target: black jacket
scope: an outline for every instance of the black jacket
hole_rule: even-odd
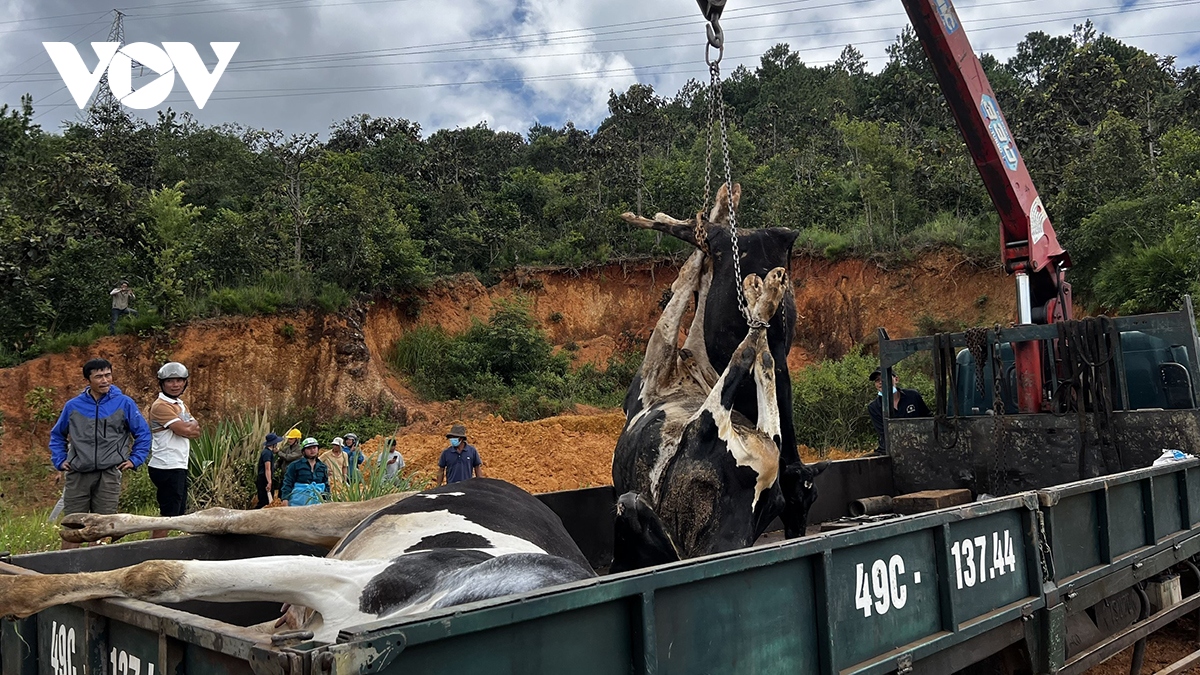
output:
[[[889,412],[889,419],[906,418],[931,417],[932,414],[919,393],[915,389],[898,389],[900,398],[898,406],[893,407]],[[867,407],[871,420],[879,439],[876,453],[886,454],[887,450],[883,424],[882,407],[883,396],[877,396]]]

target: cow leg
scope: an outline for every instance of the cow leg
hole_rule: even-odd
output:
[[[373,620],[378,617],[360,612],[359,605],[363,588],[388,567],[390,561],[351,561],[305,556],[267,556],[258,558],[223,561],[204,561],[152,560],[112,571],[45,575],[0,575],[0,607],[7,616],[24,617],[56,605],[113,597],[172,603],[193,600],[207,600],[219,602],[264,601],[284,603],[310,608],[319,614],[324,625],[332,627]],[[318,635],[316,639],[331,639],[335,635]],[[310,626],[316,633],[320,626]]]
[[[713,264],[711,258],[706,258],[704,270],[701,276],[697,297],[696,309],[681,352],[684,367],[707,392],[716,384],[719,376],[708,357],[703,328],[708,296],[711,286],[713,274]]]
[[[717,225],[729,225],[730,202],[729,195],[726,183],[722,183],[719,189],[713,206],[708,217],[708,222]],[[740,200],[741,188],[740,184],[733,184],[733,209],[736,210]]]
[[[268,536],[331,548],[367,516],[412,494],[408,491],[361,502],[339,502],[300,507],[290,507],[250,510],[213,508],[181,516],[159,517],[124,514],[72,514],[63,518],[60,536],[64,541],[80,543],[94,541],[107,537],[118,538],[132,533],[153,530],[177,530],[193,534],[251,534]]]
[[[702,251],[697,250],[685,262],[672,286],[672,296],[659,319],[647,345],[645,359],[642,366],[643,389],[640,397],[648,408],[649,402],[657,399],[659,392],[670,386],[675,380],[678,355],[678,337],[680,326],[694,292],[699,284],[705,256]]]
[[[758,418],[757,423],[757,428],[773,441],[778,449],[781,443],[781,415],[776,394],[775,368],[774,359],[767,345],[765,331],[759,346],[759,354],[753,370],[756,384]]]
[[[636,215],[630,212],[622,213],[622,219],[631,224],[644,229],[651,229],[665,233],[695,246],[697,245],[693,223],[676,219],[662,213],[658,213],[653,220]]]

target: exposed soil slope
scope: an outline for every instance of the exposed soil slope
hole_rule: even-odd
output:
[[[427,416],[422,405],[387,368],[386,357],[393,343],[404,331],[420,323],[437,323],[452,331],[465,329],[473,318],[486,319],[493,300],[522,292],[533,298],[535,312],[555,344],[576,343],[577,362],[591,361],[603,366],[613,351],[647,338],[659,314],[659,303],[677,273],[674,263],[646,262],[575,270],[520,270],[490,289],[471,278],[442,281],[417,296],[385,299],[332,316],[304,312],[266,317],[229,317],[194,322],[149,339],[126,336],[104,338],[90,347],[42,357],[0,372],[0,406],[5,431],[0,438],[0,468],[11,465],[21,454],[46,447],[47,424],[32,433],[25,395],[36,386],[52,388],[55,410],[83,388],[79,366],[94,355],[114,362],[116,383],[145,407],[158,392],[153,372],[166,360],[182,360],[194,373],[186,398],[200,420],[221,418],[257,408],[272,411],[309,407],[326,414],[359,414],[392,408],[398,425]],[[935,253],[898,269],[886,270],[871,262],[857,260],[835,261],[797,256],[792,265],[799,315],[796,345],[788,362],[794,369],[816,359],[840,356],[857,344],[874,342],[875,328],[885,325],[893,336],[912,335],[921,321],[975,324],[1008,320],[1013,310],[1011,283],[998,269],[979,269],[953,253]],[[592,480],[591,474],[569,477],[567,488]]]

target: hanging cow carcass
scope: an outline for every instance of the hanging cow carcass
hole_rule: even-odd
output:
[[[740,284],[743,300],[735,293],[731,303],[715,290],[718,283],[732,284],[737,274],[701,248],[686,261],[674,283],[670,299],[651,336],[641,370],[628,391],[624,406],[627,420],[614,455],[613,480],[618,494],[614,571],[749,546],[785,508],[785,496],[780,484],[785,422],[790,429],[790,392],[787,408],[781,409],[777,378],[781,365],[769,345],[768,325],[791,306],[791,319],[779,321],[794,326],[794,304],[786,271],[781,264],[760,275],[751,271]],[[655,221],[626,217],[637,224],[662,229],[700,244],[690,225],[659,214]],[[732,236],[722,241],[718,227],[708,227],[708,249],[733,256]],[[798,459],[788,468],[804,474],[802,498],[812,493],[811,478],[820,468],[802,466]],[[708,220],[710,225],[722,223],[729,203],[723,189]],[[683,348],[677,346],[677,335],[694,295],[695,311]],[[781,231],[760,231],[756,239],[779,238],[785,252],[793,236]],[[750,393],[753,418],[737,408],[745,386]],[[740,342],[726,349],[724,337],[742,323]],[[719,375],[711,358],[717,350],[725,358]],[[810,501],[798,500],[801,524]],[[712,316],[719,311],[735,317],[724,322]],[[751,245],[761,252],[770,250],[763,240]],[[739,302],[745,302],[749,321],[737,309]]]
[[[682,292],[698,293],[696,314],[681,354],[687,355],[686,366],[696,372],[694,379],[710,385],[717,379],[717,371],[726,369],[752,324],[742,309],[748,304],[739,297],[739,288],[747,274],[765,279],[773,268],[787,269],[796,232],[785,228],[737,230],[730,227],[731,206],[735,212],[742,190],[735,184],[731,193],[722,184],[711,212],[688,223],[659,212],[652,221],[627,212],[622,218],[636,226],[664,232],[693,245],[706,255],[706,269],[697,288]],[[779,479],[783,497],[782,509],[774,513],[782,520],[787,538],[803,535],[809,510],[817,496],[813,480],[827,464],[805,465],[799,457],[792,418],[792,390],[786,357],[792,345],[797,314],[791,285],[784,284],[777,308],[759,322],[765,325],[765,338],[774,366],[773,410],[779,419],[780,435],[778,443]],[[756,381],[745,377],[731,395],[732,409],[754,425],[760,421],[763,400]],[[627,420],[631,415],[630,401],[641,385],[640,378],[631,385],[626,401]],[[625,491],[614,470],[618,494]],[[673,288],[673,299],[680,292]]]

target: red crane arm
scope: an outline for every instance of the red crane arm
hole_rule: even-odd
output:
[[[915,30],[991,198],[1001,218],[1002,259],[1008,272],[1054,270],[1060,265],[1065,268],[1070,266],[1069,256],[1060,245],[992,89],[950,0],[902,0]]]

